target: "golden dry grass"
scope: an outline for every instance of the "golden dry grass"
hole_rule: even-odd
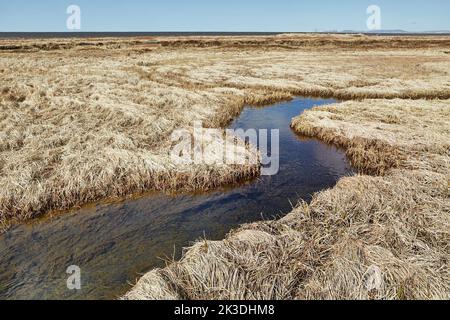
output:
[[[310,205],[301,204],[282,220],[245,225],[220,242],[200,241],[187,251],[181,261],[147,274],[125,298],[251,299],[351,299],[384,298],[388,299],[449,298],[449,209],[448,192],[449,128],[448,100],[450,96],[450,40],[449,36],[429,37],[397,37],[282,35],[270,37],[230,37],[105,39],[0,40],[0,225],[5,228],[9,223],[23,221],[53,210],[65,209],[109,197],[120,197],[148,190],[170,191],[211,188],[257,175],[256,166],[178,166],[169,161],[170,135],[174,129],[191,127],[193,121],[202,121],[209,127],[223,126],[238,114],[244,104],[266,104],[290,98],[296,94],[347,99],[376,99],[318,108],[293,120],[293,129],[344,147],[355,167],[374,176],[363,175],[342,179],[335,188],[316,195]],[[364,287],[372,264],[381,269],[384,282],[376,291]],[[442,99],[412,101],[399,99]],[[243,146],[243,152],[252,152]]]
[[[258,168],[254,166],[175,166],[168,155],[170,148],[169,136],[174,129],[191,127],[193,121],[202,121],[209,127],[224,126],[237,115],[245,104],[266,104],[290,98],[295,95],[307,95],[342,98],[450,98],[449,37],[398,37],[281,35],[273,37],[231,37],[106,39],[0,40],[0,226],[5,228],[12,222],[21,222],[53,210],[62,210],[110,197],[121,197],[150,190],[174,191],[212,188],[258,175]]]
[[[450,115],[448,101],[366,100],[314,108],[293,120],[292,127],[299,133],[316,136],[354,151],[348,154],[353,163],[364,171],[383,173],[382,176],[359,175],[342,179],[335,188],[318,193],[310,204],[301,204],[282,220],[250,224],[234,231],[223,241],[199,241],[186,251],[182,260],[146,274],[123,299],[448,299],[450,292],[450,204],[448,196],[450,171],[449,167]],[[379,269],[382,281],[374,288],[368,285],[373,268]],[[391,157],[386,162],[384,156]]]

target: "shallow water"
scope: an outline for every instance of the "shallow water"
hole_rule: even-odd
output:
[[[334,186],[339,178],[352,172],[343,152],[319,141],[300,137],[293,133],[289,127],[291,119],[312,106],[333,103],[333,100],[298,99],[264,108],[246,108],[238,119],[231,124],[230,128],[280,129],[280,170],[277,176],[259,178],[247,184],[202,195],[185,195],[171,196],[155,194],[114,204],[99,204],[30,224],[17,226],[0,236],[0,299],[109,299],[118,297],[127,291],[140,275],[153,268],[164,266],[164,258],[180,257],[181,248],[202,237],[214,240],[222,239],[230,230],[244,223],[284,216],[291,211],[292,205],[302,199],[308,201],[314,192]],[[81,267],[82,290],[78,291],[69,291],[66,286],[67,275],[66,270],[71,264]]]

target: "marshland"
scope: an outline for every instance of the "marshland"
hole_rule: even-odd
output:
[[[24,234],[23,226],[31,227],[35,239],[43,223],[74,221],[73,215],[82,216],[87,207],[127,201],[150,192],[171,196],[188,193],[203,194],[240,185],[259,178],[260,165],[177,165],[170,157],[172,131],[182,128],[189,130],[196,120],[211,128],[225,128],[240,116],[246,105],[258,108],[299,96],[336,99],[289,116],[290,131],[323,144],[337,147],[354,169],[339,174],[339,181],[330,180],[319,188],[301,193],[282,218],[274,219],[281,212],[267,212],[268,219],[251,219],[216,232],[217,241],[186,238],[177,244],[190,248],[158,269],[149,270],[122,298],[129,299],[447,299],[450,292],[449,244],[450,236],[450,203],[448,198],[450,143],[450,36],[287,35],[274,36],[121,38],[85,39],[20,39],[0,40],[0,216],[2,248],[11,250],[10,242]],[[4,254],[0,263],[9,269],[0,271],[14,284],[17,265],[5,263],[9,255]],[[381,272],[381,285],[373,289],[365,285],[373,267]],[[243,153],[254,153],[253,149],[243,142],[240,146]],[[98,231],[106,220],[99,219],[91,228]],[[83,243],[80,230],[72,245]],[[105,247],[101,253],[107,258],[113,247]],[[168,238],[163,245],[170,247],[176,242]],[[1,283],[1,292],[9,291],[8,284]],[[48,241],[44,245],[49,250],[57,245]],[[206,228],[198,218],[199,229]]]

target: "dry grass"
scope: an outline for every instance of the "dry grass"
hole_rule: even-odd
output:
[[[317,194],[310,205],[301,204],[282,220],[251,224],[234,231],[222,242],[200,241],[186,251],[182,260],[146,274],[125,299],[448,299],[450,291],[449,244],[450,237],[449,168],[449,108],[450,84],[450,37],[396,37],[282,35],[271,37],[233,37],[40,40],[0,40],[0,226],[33,218],[52,210],[64,209],[109,197],[120,197],[148,190],[172,191],[213,188],[257,175],[257,166],[179,166],[171,162],[168,153],[171,147],[169,137],[174,128],[191,128],[193,121],[202,121],[209,127],[224,126],[237,115],[245,104],[266,104],[302,95],[355,99],[375,99],[317,108],[293,120],[292,127],[299,132],[345,147],[351,161],[364,175],[342,179],[335,188]],[[371,291],[365,287],[371,266],[377,266],[382,272],[383,284]],[[255,153],[242,144],[241,153]],[[399,99],[434,99],[416,101]]]
[[[183,259],[160,270],[154,270],[143,277],[123,299],[448,299],[450,292],[450,230],[449,171],[450,112],[447,101],[365,100],[315,108],[293,120],[292,127],[300,133],[316,136],[354,151],[349,153],[350,159],[363,171],[383,173],[383,176],[360,175],[342,179],[335,188],[317,194],[309,205],[301,204],[282,220],[251,224],[234,231],[222,242],[200,241],[186,251]],[[380,269],[383,282],[375,289],[366,286],[374,266]]]
[[[126,48],[132,45],[144,51],[150,49],[159,47],[182,48],[212,48],[220,47],[229,49],[234,48],[244,49],[249,48],[263,48],[270,47],[274,48],[293,49],[301,48],[307,50],[311,48],[315,51],[318,47],[326,49],[335,48],[348,50],[385,49],[424,49],[450,47],[450,40],[448,35],[422,36],[374,36],[359,34],[350,35],[324,34],[278,34],[280,35],[258,36],[195,36],[157,37],[145,36],[133,38],[99,38],[79,39],[75,38],[47,39],[3,39],[0,45],[0,51],[18,51],[29,52],[63,50],[76,48],[83,49],[88,49],[92,47],[99,47],[109,49],[117,49]]]
[[[256,166],[177,166],[171,162],[168,153],[170,146],[169,136],[174,129],[191,127],[193,121],[202,121],[209,127],[224,126],[237,115],[245,104],[265,104],[290,98],[295,95],[333,96],[339,98],[450,98],[450,65],[447,53],[450,47],[449,37],[403,38],[352,36],[308,36],[282,35],[277,37],[193,38],[182,39],[164,38],[158,39],[0,40],[0,226],[33,218],[52,210],[61,210],[110,197],[120,197],[148,190],[174,191],[212,188],[258,175]]]

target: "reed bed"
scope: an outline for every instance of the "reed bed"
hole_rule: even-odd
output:
[[[449,98],[449,37],[409,37],[405,38],[354,36],[279,35],[267,37],[228,37],[100,39],[4,39],[0,41],[0,222],[4,229],[12,222],[21,222],[55,210],[63,210],[111,197],[121,197],[150,190],[175,191],[199,189],[206,190],[222,185],[253,177],[260,171],[253,166],[175,166],[168,156],[170,149],[169,136],[174,129],[191,128],[193,121],[202,121],[206,127],[222,127],[238,115],[245,104],[262,105],[290,99],[296,95],[331,97],[342,99],[387,98]],[[372,155],[380,155],[374,172],[383,172],[398,156],[386,157],[379,152],[385,146],[369,145]],[[361,150],[350,147],[348,151],[361,154]]]
[[[448,36],[420,37],[400,37],[352,35],[286,35],[264,37],[214,37],[102,39],[0,39],[0,226],[3,231],[11,224],[38,217],[53,210],[63,210],[111,197],[122,197],[151,190],[170,192],[208,189],[257,176],[259,165],[177,165],[168,157],[171,149],[170,134],[177,129],[192,130],[193,121],[202,121],[206,127],[225,127],[247,104],[262,105],[290,99],[296,95],[358,100],[313,109],[293,120],[292,128],[302,134],[315,137],[347,149],[348,157],[361,174],[342,179],[335,188],[318,193],[310,204],[301,203],[284,219],[244,225],[222,241],[199,241],[186,250],[182,259],[145,275],[123,299],[449,299],[449,262],[450,204],[448,198],[449,159],[450,40]],[[255,157],[255,150],[241,142],[240,153]],[[374,270],[378,270],[382,281],[371,287]]]
[[[450,126],[448,101],[410,100],[392,100],[376,100],[350,101],[342,104],[317,107],[292,120],[292,128],[301,134],[317,137],[353,151],[348,153],[349,158],[361,171],[360,175],[341,179],[335,188],[316,194],[310,204],[301,203],[284,219],[250,224],[233,231],[222,241],[200,240],[185,250],[183,259],[146,274],[123,299],[378,299],[448,299],[450,292],[450,202],[448,196]]]

